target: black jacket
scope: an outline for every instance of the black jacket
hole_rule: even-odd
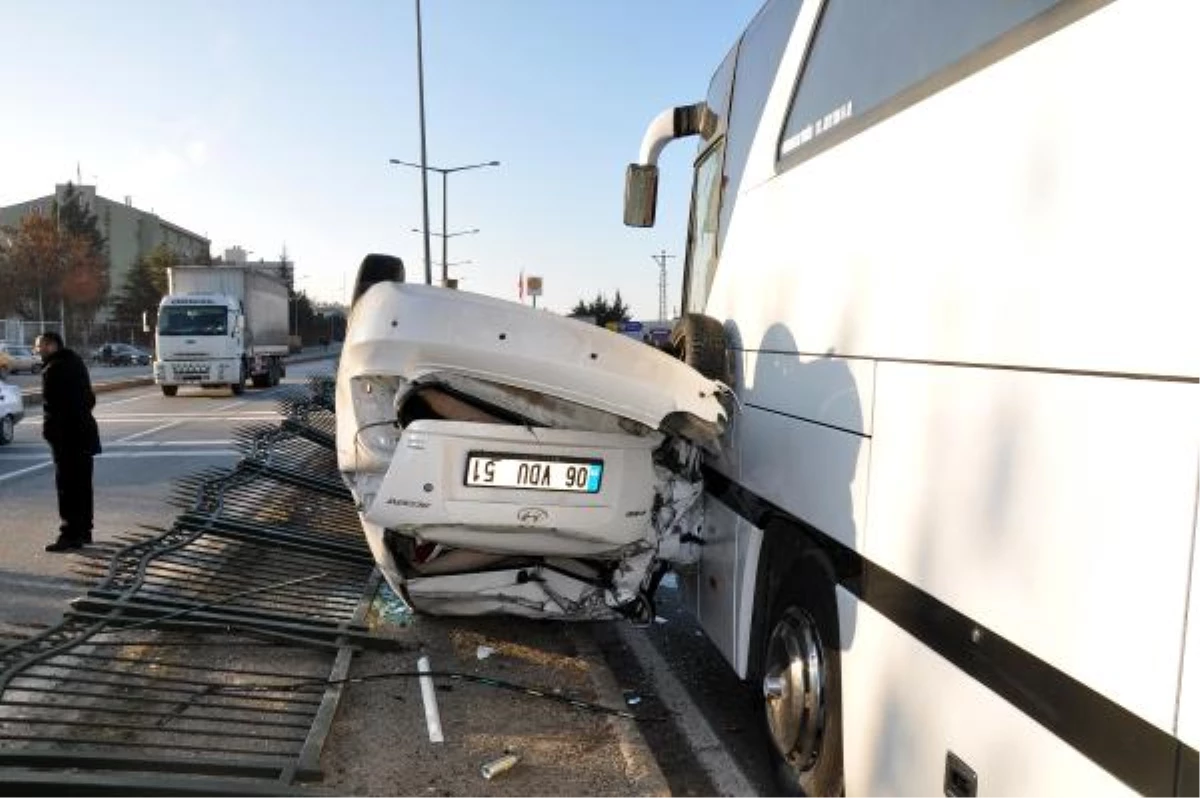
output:
[[[64,453],[97,455],[101,452],[98,428],[90,410],[96,405],[87,368],[81,358],[72,350],[63,348],[45,359],[42,375],[43,419],[43,437],[51,446],[56,457]]]

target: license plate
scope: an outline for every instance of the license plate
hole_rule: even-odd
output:
[[[589,493],[599,493],[603,470],[603,461],[578,458],[545,458],[503,453],[471,452],[468,456],[464,483],[468,486]]]

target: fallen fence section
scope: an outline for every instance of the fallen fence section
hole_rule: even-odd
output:
[[[363,622],[379,581],[349,494],[337,476],[331,378],[322,377],[282,401],[283,423],[242,429],[236,435],[243,458],[232,470],[206,470],[179,484],[172,500],[181,511],[171,528],[140,535],[113,554],[110,561],[82,558],[79,569],[100,581],[74,601],[59,625],[0,651],[0,792],[72,794],[288,794],[300,792],[302,782],[320,779],[319,757],[355,650],[384,642],[369,633]]]

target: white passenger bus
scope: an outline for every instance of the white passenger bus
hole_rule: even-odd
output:
[[[654,121],[626,178],[626,223],[653,224],[658,152],[674,138],[698,137],[684,282],[680,350],[710,376],[727,376],[741,402],[722,456],[709,464],[702,563],[686,581],[690,605],[739,676],[763,684],[764,712],[782,774],[805,792],[860,794],[1198,794],[1200,638],[1196,552],[1200,419],[1200,195],[1199,2],[1178,0],[772,0],[760,11],[715,73],[704,102],[671,109]]]

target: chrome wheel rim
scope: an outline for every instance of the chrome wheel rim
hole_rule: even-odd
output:
[[[825,711],[825,680],[823,651],[815,625],[806,613],[791,607],[776,624],[769,640],[762,686],[767,724],[774,745],[779,754],[803,771],[811,768],[817,759]]]

